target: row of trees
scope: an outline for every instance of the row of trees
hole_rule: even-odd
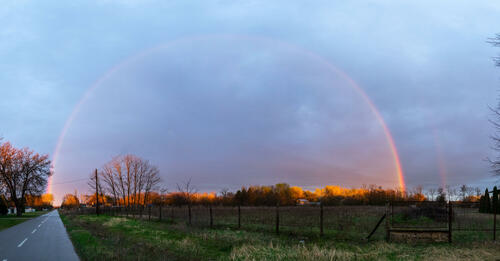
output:
[[[495,213],[500,213],[500,207],[499,192],[496,186],[493,188],[493,192],[491,198],[488,189],[485,190],[485,194],[484,195],[480,197],[480,203],[479,212],[484,213],[492,213],[497,212]]]
[[[158,191],[159,178],[151,179],[157,181],[151,184],[151,189],[138,189],[136,194],[134,188],[142,182],[134,182],[135,171],[131,171],[130,193],[128,193],[127,171],[122,172],[123,186],[113,189],[113,185],[121,184],[113,180],[119,180],[119,171],[114,171],[113,179],[108,178],[107,182],[99,182],[99,204],[113,206],[144,206],[149,204],[162,205],[206,205],[210,204],[219,205],[273,206],[277,204],[282,205],[296,205],[299,199],[304,199],[311,202],[321,202],[325,205],[382,205],[389,201],[425,201],[430,200],[444,202],[450,200],[469,202],[479,201],[480,189],[468,187],[464,185],[458,188],[448,186],[434,189],[425,190],[420,186],[408,191],[403,191],[396,189],[383,189],[382,187],[373,185],[360,188],[345,188],[338,186],[327,186],[313,190],[305,190],[300,187],[292,186],[284,183],[268,186],[254,186],[244,187],[234,192],[224,189],[217,193],[197,193],[190,180],[177,186],[177,191],[168,193]],[[66,195],[63,202],[64,207],[76,207],[81,204],[95,205],[96,201],[95,194],[79,196],[75,194]],[[114,159],[99,172],[98,178],[104,180],[104,175],[111,173],[102,171],[112,165],[117,170],[126,160],[128,156],[122,156]],[[91,177],[90,188],[95,189],[95,179]],[[153,172],[153,177],[157,177],[157,172]],[[137,160],[143,160],[133,156]]]
[[[16,148],[9,142],[2,142],[0,138],[0,193],[2,201],[0,205],[14,205],[17,211],[17,215],[21,217],[27,203],[39,203],[43,202],[41,197],[46,187],[48,179],[52,174],[51,169],[51,162],[48,155],[41,155],[28,148]],[[45,200],[49,199],[46,196]],[[50,200],[50,205],[53,203]]]
[[[313,190],[305,190],[300,187],[293,186],[283,183],[272,186],[257,186],[243,187],[235,193],[233,201],[242,205],[274,205],[278,203],[282,205],[292,205],[296,204],[298,199],[305,199],[311,202],[317,202],[321,201],[324,205],[380,205],[384,204],[388,201],[439,201],[443,202],[448,201],[454,201],[473,202],[478,201],[480,194],[480,189],[470,187],[463,185],[458,188],[448,186],[424,190],[422,186],[418,186],[408,191],[403,191],[399,189],[385,189],[377,185],[364,186],[361,188],[345,188],[338,186],[327,186]],[[223,202],[227,202],[229,200],[222,194]]]

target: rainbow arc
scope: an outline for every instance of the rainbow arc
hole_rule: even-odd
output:
[[[379,110],[363,89],[351,78],[344,72],[333,65],[324,58],[316,54],[293,45],[267,38],[254,36],[242,35],[208,35],[180,39],[144,51],[130,57],[112,68],[108,71],[91,86],[87,90],[79,101],[75,106],[70,115],[66,121],[58,139],[53,155],[54,170],[56,169],[60,156],[61,149],[66,135],[73,122],[84,104],[101,85],[105,81],[121,69],[137,61],[162,49],[171,48],[177,45],[191,41],[204,40],[211,38],[219,37],[232,39],[241,38],[245,40],[257,40],[270,42],[291,48],[304,54],[325,65],[328,69],[344,78],[355,91],[359,94],[369,107],[371,111],[382,128],[388,145],[393,158],[393,163],[397,178],[399,187],[402,191],[406,191],[406,187],[404,179],[404,175],[396,145],[393,137]],[[47,192],[52,194],[52,187],[53,183],[51,177],[47,185]]]

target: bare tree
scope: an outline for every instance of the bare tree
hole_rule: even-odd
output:
[[[446,195],[445,191],[443,187],[439,187],[437,191],[438,197],[437,195],[436,201],[441,202],[447,201],[446,200]]]
[[[500,152],[500,103],[498,103],[495,108],[489,107],[493,114],[494,119],[489,119],[489,121],[494,127],[495,131],[490,137],[494,143],[492,149],[498,153],[494,159],[488,158],[492,171],[495,175],[500,176],[500,156],[498,152]],[[489,43],[496,47],[500,47],[500,33],[493,38],[490,38],[488,42]],[[493,58],[496,66],[500,67],[500,56]]]
[[[192,179],[190,178],[184,182],[180,184],[178,183],[176,184],[177,188],[177,189],[182,195],[185,199],[189,206],[191,204],[193,195],[197,192],[197,190],[192,184]]]
[[[149,196],[151,192],[157,189],[158,184],[160,184],[161,180],[159,175],[159,171],[157,167],[152,165],[147,161],[142,160],[142,161],[137,162],[137,170],[135,176],[138,176],[137,182],[134,186],[134,188],[138,188],[139,194],[144,190],[143,205],[146,205],[149,200]]]
[[[461,186],[459,190],[460,190],[460,194],[461,198],[462,201],[466,201],[468,195],[469,189],[465,184]]]
[[[161,180],[158,168],[148,161],[134,155],[128,155],[115,157],[109,162],[105,164],[99,173],[100,181],[99,191],[109,193],[113,198],[113,202],[116,206],[122,204],[128,206],[133,205],[135,206],[147,204],[151,192],[156,190]],[[91,180],[89,183],[90,188],[95,188],[95,180]]]
[[[102,178],[101,179],[101,180],[105,185],[107,192],[111,193],[113,200],[113,205],[119,205],[119,192],[118,181],[115,177],[114,173],[113,168],[110,164],[106,164],[102,169],[100,173]],[[91,187],[92,188],[92,184],[89,184]],[[103,191],[102,188],[101,191]]]
[[[446,188],[446,192],[448,195],[448,201],[452,201],[452,200],[456,199],[456,192],[457,192],[456,188],[449,185],[446,185],[445,188]]]
[[[477,187],[474,189],[476,197],[480,197],[482,194],[482,192],[480,188],[478,187]]]
[[[229,194],[230,193],[228,188],[222,188],[220,191],[220,195],[224,198],[228,196]]]
[[[16,208],[18,216],[21,216],[25,205],[27,195],[41,195],[45,189],[48,178],[52,175],[51,170],[51,164],[48,155],[41,155],[27,148],[19,149],[15,148],[8,142],[6,143],[0,144],[0,182],[5,188]]]
[[[436,200],[435,199],[436,194],[437,196],[437,189],[435,188],[430,188],[428,191],[429,196],[432,201]]]
[[[491,44],[495,47],[500,47],[500,33],[499,33],[494,37],[489,39],[487,42]],[[500,67],[500,56],[498,57],[494,57],[493,59],[495,63],[495,65]]]
[[[191,225],[192,213],[191,215],[192,196],[198,191],[192,186],[191,182],[191,178],[190,178],[181,184],[176,184],[177,186],[178,191],[182,194],[184,198],[187,202],[188,208],[188,221],[189,225]]]

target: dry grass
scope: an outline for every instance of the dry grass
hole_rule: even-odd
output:
[[[238,230],[225,228],[207,229],[186,226],[184,222],[176,223],[150,222],[120,217],[81,215],[83,216],[63,216],[63,220],[68,228],[69,233],[82,260],[265,260],[455,260],[500,260],[500,244],[489,241],[472,243],[436,244],[420,244],[416,245],[400,243],[387,243],[383,241],[368,242],[364,241],[347,241],[330,239],[291,237],[287,235],[276,236],[272,233],[266,233],[244,230]]]
[[[361,246],[352,246],[347,248],[331,246],[327,247],[322,247],[315,245],[297,245],[293,246],[276,244],[270,244],[266,246],[244,245],[234,249],[229,256],[228,260],[306,260],[401,260],[500,260],[500,243],[483,243],[474,245],[469,247],[461,246],[451,246],[444,245],[434,246],[430,245],[420,246],[415,246],[400,244],[390,244],[383,242],[379,242],[373,244]]]

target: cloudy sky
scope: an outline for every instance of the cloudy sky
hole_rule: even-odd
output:
[[[224,187],[234,189],[242,185],[284,182],[309,188],[331,184],[347,186],[378,184],[388,187],[398,187],[397,169],[384,123],[390,131],[398,151],[407,186],[437,187],[443,184],[469,184],[483,186],[499,181],[491,176],[485,158],[491,155],[489,136],[491,132],[488,106],[496,106],[500,82],[500,68],[494,68],[492,58],[500,53],[500,49],[491,47],[486,41],[500,31],[500,3],[496,1],[469,2],[464,1],[379,1],[74,1],[63,3],[59,1],[10,1],[0,6],[0,136],[20,147],[26,146],[56,158],[53,191],[58,199],[68,192],[87,190],[85,177],[116,155],[132,153],[145,158],[160,167],[164,185],[172,190],[177,183],[190,177],[201,191],[217,191]]]

